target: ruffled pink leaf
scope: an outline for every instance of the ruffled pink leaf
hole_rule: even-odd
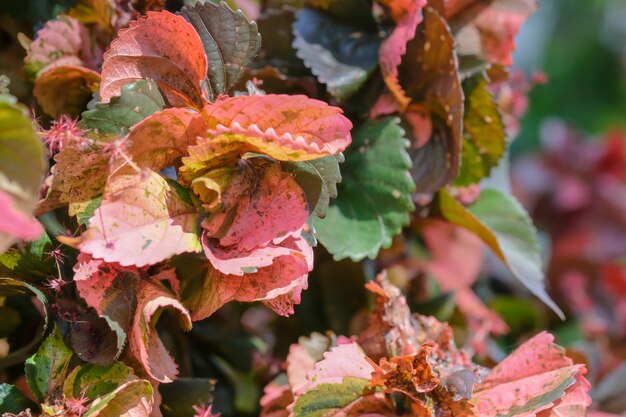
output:
[[[202,42],[193,27],[181,16],[164,11],[162,12],[148,12],[147,15],[131,22],[128,28],[121,30],[104,57],[100,95],[103,102],[107,102],[114,96],[120,95],[122,86],[140,79],[153,79],[173,106],[202,106],[201,82],[206,76],[208,65]]]
[[[31,240],[36,239],[43,233],[43,229],[40,223],[30,216],[20,210],[16,207],[12,196],[4,191],[0,189],[0,236],[4,234],[8,235],[10,240],[16,239],[21,240]]]
[[[477,386],[471,401],[475,406],[475,411],[482,416],[493,417],[502,415],[526,417],[549,414],[551,409],[558,413],[557,407],[561,402],[565,402],[561,411],[567,408],[570,401],[574,403],[586,402],[586,391],[590,388],[583,376],[585,369],[583,365],[575,365],[565,354],[564,350],[553,343],[554,337],[547,332],[543,332],[526,342],[493,369],[483,382]]]
[[[32,76],[36,76],[40,72],[59,66],[93,66],[93,58],[90,49],[90,39],[86,28],[75,19],[66,15],[62,15],[57,18],[49,21],[38,31],[35,39],[29,44],[25,59],[26,71]]]
[[[290,249],[290,253],[274,258],[271,265],[250,270],[244,275],[229,275],[222,273],[216,269],[210,268],[204,280],[202,288],[197,295],[196,307],[192,309],[192,316],[194,320],[200,320],[209,316],[227,302],[234,301],[247,302],[262,301],[279,314],[285,316],[293,314],[293,305],[299,304],[302,290],[307,289],[307,277],[312,265],[313,252],[309,245],[300,237],[295,238],[291,236],[280,242],[284,248]]]
[[[308,383],[300,388],[296,393],[296,397],[313,389],[321,384],[338,384],[342,383],[344,378],[348,377],[370,381],[374,367],[366,360],[366,356],[362,349],[355,343],[338,345],[324,354],[324,359],[320,361],[315,365],[314,369],[309,372],[307,376]]]
[[[266,246],[275,239],[283,237],[302,229],[308,216],[308,206],[304,192],[295,180],[290,174],[283,172],[278,164],[271,164],[265,169],[251,193],[241,196],[232,223],[224,236],[220,237],[220,244],[224,247],[235,247],[238,252],[249,252],[257,248]]]
[[[408,105],[410,100],[406,95],[399,83],[398,76],[398,67],[401,63],[402,57],[406,52],[406,46],[409,40],[414,38],[418,24],[422,21],[422,10],[426,4],[426,0],[421,0],[417,1],[410,1],[408,5],[403,5],[406,7],[391,35],[381,43],[379,52],[380,58],[380,66],[384,81],[403,111]],[[398,8],[397,2],[390,2]]]
[[[271,95],[257,95],[226,98],[205,106],[202,113],[206,120],[210,132],[215,135],[223,133],[238,135],[240,140],[258,148],[257,152],[268,155],[277,160],[308,160],[342,152],[351,142],[350,130],[352,125],[339,108],[331,106],[324,102],[299,95]]]
[[[138,288],[137,305],[137,311],[134,317],[133,326],[130,336],[130,349],[139,360],[151,377],[157,381],[165,383],[172,382],[176,377],[178,373],[177,365],[169,354],[158,336],[155,326],[161,312],[168,310],[176,315],[183,330],[188,331],[192,328],[190,315],[186,308],[177,300],[161,288],[149,282],[145,282]]]
[[[195,231],[198,214],[194,207],[185,203],[158,173],[143,170],[142,174],[118,177],[115,182],[109,184],[101,205],[95,212],[89,223],[89,228],[81,237],[77,247],[83,252],[91,254],[94,258],[103,259],[108,262],[117,262],[125,266],[131,265],[140,266],[155,264],[177,254],[188,252],[200,252],[201,244]]]

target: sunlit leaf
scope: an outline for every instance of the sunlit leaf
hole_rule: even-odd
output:
[[[346,161],[342,167],[343,182],[338,185],[339,196],[331,204],[324,219],[318,219],[314,222],[317,238],[336,259],[350,258],[356,261],[368,257],[375,257],[381,247],[388,247],[393,239],[409,221],[409,215],[413,208],[411,196],[414,186],[409,174],[410,161],[406,152],[407,143],[403,129],[399,127],[397,118],[391,118],[380,121],[368,121],[355,131],[354,141],[346,156]]]

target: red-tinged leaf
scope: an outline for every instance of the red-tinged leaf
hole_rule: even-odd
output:
[[[445,221],[432,219],[427,221],[422,225],[421,232],[429,252],[431,258],[425,265],[427,271],[435,277],[443,291],[454,291],[459,289],[471,287],[478,277],[482,265],[484,248],[481,240],[473,233],[465,229]]]
[[[565,396],[555,402],[555,406],[550,409],[541,412],[536,416],[541,417],[586,417],[588,409],[591,404],[591,398],[588,393],[591,389],[591,384],[586,380],[581,370],[581,373],[577,374],[575,384],[567,390]]]
[[[202,112],[210,132],[214,134],[227,133],[238,135],[239,139],[255,147],[257,151],[278,160],[308,160],[342,152],[351,142],[350,130],[352,126],[351,122],[341,114],[341,109],[301,95],[252,95],[227,98],[210,105],[205,106]]]
[[[308,373],[307,377],[308,383],[295,393],[299,396],[314,389],[321,384],[341,384],[345,378],[352,378],[362,380],[369,381],[375,369],[367,359],[366,355],[360,347],[355,343],[350,343],[337,346],[324,354],[324,359],[318,362],[315,366],[313,370]]]
[[[193,27],[183,17],[164,11],[162,12],[148,12],[146,17],[141,17],[119,32],[118,38],[113,41],[110,48],[104,55],[104,63],[102,69],[102,82],[100,92],[102,101],[107,102],[114,96],[119,96],[124,85],[141,79],[154,79],[172,106],[201,106],[203,102],[200,83],[205,77],[208,65],[201,41]]]
[[[399,16],[398,23],[389,37],[382,42],[379,52],[380,60],[380,66],[384,81],[396,100],[401,110],[403,110],[410,104],[410,98],[405,93],[398,80],[398,68],[406,51],[407,42],[415,37],[417,25],[422,21],[422,9],[426,4],[426,0],[412,1],[405,2],[394,1],[388,2],[394,16]],[[401,5],[399,3],[410,3]],[[403,6],[408,8],[403,10]],[[398,12],[402,12],[401,16]]]
[[[426,1],[420,0],[417,1],[413,0],[376,0],[381,4],[387,8],[391,13],[393,19],[397,22],[401,21],[406,15],[411,13],[417,8],[422,8],[426,3]]]
[[[299,250],[281,246],[282,241],[286,238],[275,239],[276,243],[272,242],[265,246],[256,248],[250,251],[239,251],[235,249],[223,247],[210,239],[205,231],[202,237],[202,243],[205,254],[215,269],[222,273],[229,275],[242,275],[256,269],[270,266],[276,257],[291,255],[302,252]],[[293,233],[294,239],[298,239],[299,231]],[[299,244],[302,241],[298,240]]]
[[[308,373],[314,369],[316,363],[323,359],[323,355],[331,346],[331,339],[318,333],[314,333],[309,337],[300,337],[297,344],[290,345],[289,353],[286,360],[286,370],[288,381],[292,391],[296,392],[308,382],[307,377]]]
[[[89,223],[89,228],[81,237],[78,247],[82,252],[91,254],[95,258],[111,262],[116,262],[126,266],[130,265],[143,266],[157,263],[173,255],[188,252],[200,252],[201,246],[198,237],[194,231],[198,215],[196,209],[184,202],[158,173],[143,170],[142,174],[118,177],[115,182],[109,184],[101,205],[95,212]]]
[[[515,49],[515,37],[526,20],[537,8],[537,0],[496,0],[488,7],[477,15],[472,23],[465,30],[474,30],[478,33],[481,43],[481,54],[491,62],[507,66],[512,65],[512,54]],[[458,37],[460,44],[460,54],[465,48],[464,35],[463,29]]]
[[[155,328],[156,322],[163,311],[169,311],[178,316],[180,325],[186,332],[192,328],[191,319],[188,311],[181,303],[160,287],[148,282],[144,282],[139,286],[137,300],[137,311],[134,317],[129,343],[131,351],[139,360],[150,376],[157,381],[165,383],[172,382],[176,377],[178,373],[177,365],[171,357],[161,341]]]
[[[44,232],[41,224],[32,217],[23,212],[16,207],[11,195],[0,189],[0,235],[4,234],[8,235],[10,239],[29,240],[37,239]]]
[[[34,78],[41,72],[59,66],[91,66],[93,59],[90,49],[89,35],[85,27],[72,17],[66,15],[62,15],[49,21],[38,31],[34,40],[29,43],[24,61],[26,74]]]
[[[56,66],[42,72],[35,81],[35,85],[33,93],[45,113],[53,117],[65,114],[76,116],[82,112],[94,92],[98,91],[98,87],[100,82],[100,75],[96,72],[87,68],[79,66]]]
[[[477,386],[476,391],[471,400],[479,414],[486,417],[503,415],[514,416],[531,416],[554,409],[559,404],[559,400],[565,401],[565,408],[568,401],[578,402],[585,397],[585,393],[590,387],[584,378],[585,369],[583,365],[573,365],[572,360],[565,356],[565,350],[553,344],[554,337],[547,332],[543,332],[526,342],[493,369],[481,384]],[[568,399],[564,398],[568,392],[572,396]]]
[[[454,39],[446,22],[433,8],[427,7],[423,11],[424,19],[417,29],[415,37],[407,43],[406,52],[398,69],[400,82],[411,102],[423,114],[417,119],[407,118],[408,124],[417,123],[409,132],[417,132],[414,149],[410,152],[413,160],[412,176],[416,180],[417,192],[433,192],[458,176],[461,148],[463,115],[464,111],[462,90],[458,72],[458,62],[454,46]],[[432,132],[429,139],[425,141],[422,132]]]
[[[131,128],[124,149],[126,154],[140,169],[149,169],[157,172],[168,166],[174,165],[177,160],[186,154],[187,147],[195,144],[197,137],[204,135],[206,129],[203,119],[194,111],[181,108],[168,108],[151,115]],[[125,158],[119,157],[111,162],[111,171],[112,175],[132,174],[133,170],[127,163]]]
[[[243,193],[239,196],[239,200],[232,222],[224,235],[219,237],[220,245],[225,248],[232,247],[238,252],[248,252],[260,247],[264,247],[274,240],[281,238],[302,229],[308,216],[308,206],[304,192],[291,175],[282,171],[279,164],[269,163],[261,167],[260,172],[261,177],[257,179],[255,188],[249,193]]]
[[[184,301],[190,306],[193,320],[200,320],[209,316],[226,303],[232,301],[248,302],[262,301],[279,314],[285,316],[293,314],[293,305],[299,304],[301,292],[307,287],[307,277],[312,265],[312,250],[302,238],[289,237],[280,244],[286,248],[291,249],[291,253],[274,258],[271,265],[249,270],[250,272],[240,276],[224,274],[209,266],[206,276],[202,278],[201,288],[197,288],[191,296]]]
[[[127,333],[131,352],[152,378],[160,382],[171,382],[178,374],[176,365],[165,349],[154,328],[162,310],[168,310],[177,315],[182,328],[188,331],[191,327],[191,319],[187,310],[171,293],[157,282],[163,279],[174,280],[173,288],[177,287],[176,279],[170,269],[149,277],[145,271],[134,267],[127,267],[94,259],[84,254],[80,254],[75,269],[74,281],[81,296],[89,306],[95,309],[99,316],[105,318],[113,330],[122,331],[120,350],[123,345]]]
[[[287,411],[288,406],[293,402],[293,394],[289,385],[279,385],[274,381],[264,387],[264,394],[260,400],[261,411],[260,412],[260,417],[289,417],[289,411]]]

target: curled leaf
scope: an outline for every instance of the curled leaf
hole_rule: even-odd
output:
[[[202,98],[200,81],[204,79],[207,69],[207,61],[201,41],[193,27],[182,17],[163,10],[163,12],[148,12],[146,16],[131,22],[127,29],[122,29],[105,54],[102,70],[102,81],[100,89],[100,96],[103,102],[109,102],[113,96],[120,96],[123,85],[142,79],[151,79],[155,81],[172,106],[202,106]]]
[[[165,348],[159,337],[155,327],[158,319],[163,311],[167,310],[175,313],[182,328],[187,332],[192,327],[190,314],[181,303],[156,285],[149,283],[143,283],[138,287],[137,308],[134,318],[129,342],[131,351],[137,357],[151,377],[158,381],[166,383],[173,381],[178,373],[177,366]]]

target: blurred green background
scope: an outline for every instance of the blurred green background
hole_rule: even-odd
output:
[[[518,38],[514,64],[529,73],[535,70],[543,71],[548,77],[548,84],[536,86],[531,93],[528,111],[522,122],[522,131],[512,147],[513,157],[523,152],[537,149],[539,145],[539,132],[542,121],[549,117],[559,117],[576,127],[592,134],[598,134],[613,127],[626,125],[626,0],[540,0],[540,9],[524,25]]]

